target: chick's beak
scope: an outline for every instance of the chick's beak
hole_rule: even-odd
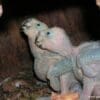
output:
[[[42,46],[43,38],[38,35],[36,38],[35,43],[38,47],[42,48]]]

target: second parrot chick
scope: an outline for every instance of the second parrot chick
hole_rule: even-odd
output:
[[[53,28],[42,31],[38,34],[36,42],[37,46],[41,48],[42,49],[47,50],[54,53],[58,54],[65,57],[67,59],[62,61],[58,62],[59,63],[54,65],[57,67],[53,67],[54,69],[54,74],[53,72],[52,74],[53,68],[51,72],[49,72],[49,76],[48,77],[52,84],[52,81],[55,76],[56,78],[55,83],[58,82],[57,79],[58,77],[58,80],[61,75],[65,74],[66,78],[65,80],[68,79],[68,81],[73,80],[70,78],[72,74],[71,75],[69,74],[68,76],[68,68],[71,67],[72,67],[73,72],[70,73],[74,73],[74,76],[82,82],[83,86],[83,90],[81,96],[80,95],[81,100],[89,100],[89,96],[90,96],[92,92],[94,87],[95,87],[98,83],[100,87],[100,67],[99,69],[100,61],[100,43],[98,42],[90,42],[84,43],[78,46],[73,46],[70,40],[65,31],[61,28],[57,27],[53,27]],[[61,84],[67,83],[67,81],[66,81]],[[69,80],[68,78],[69,76]],[[63,77],[62,78],[63,80]]]

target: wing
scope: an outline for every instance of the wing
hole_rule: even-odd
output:
[[[82,44],[78,47],[80,51],[80,53],[85,52],[87,52],[87,50],[96,49],[96,48],[100,48],[100,41],[96,41],[94,42],[87,42]]]
[[[99,69],[100,69],[99,65],[100,67],[100,48],[95,48],[93,49],[89,49],[84,51],[86,52],[80,52],[80,53],[77,58],[77,61],[78,65],[82,70],[83,74],[87,76],[88,77],[95,77],[97,74]]]

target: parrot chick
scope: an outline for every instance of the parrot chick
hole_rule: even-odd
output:
[[[49,82],[48,81],[47,77],[50,75],[48,74],[51,70],[52,71],[53,68],[51,67],[54,67],[54,63],[55,64],[61,60],[65,58],[64,57],[60,55],[54,53],[47,50],[44,50],[40,48],[35,44],[38,33],[46,29],[49,29],[48,26],[44,23],[38,20],[33,18],[30,18],[26,20],[22,23],[22,27],[23,31],[28,38],[30,48],[33,55],[35,59],[34,64],[34,70],[37,76],[37,77],[43,81]],[[55,83],[54,79],[55,80],[54,78],[51,88],[52,86],[52,89],[56,91],[60,91],[61,89],[60,84],[59,86],[59,82],[55,84]],[[71,88],[70,86],[70,90],[75,90],[76,92],[76,88],[74,86],[74,84]],[[76,87],[76,83],[75,85]],[[53,71],[54,73],[54,70]]]
[[[28,38],[29,45],[32,53],[34,57],[34,70],[36,74],[37,77],[41,80],[46,82],[48,81],[47,78],[47,73],[50,67],[63,58],[63,57],[57,54],[52,53],[46,50],[44,50],[38,47],[35,43],[36,38],[39,32],[43,30],[48,29],[48,26],[44,23],[36,19],[32,18],[30,18],[26,19],[24,22],[23,20],[22,26],[22,30],[24,33]],[[60,90],[60,88],[58,85],[56,89],[54,86],[53,90],[58,91]]]
[[[98,42],[90,42],[84,43],[78,46],[73,46],[70,40],[65,31],[61,28],[57,27],[53,27],[53,28],[42,31],[38,34],[36,42],[37,46],[41,48],[42,49],[47,50],[54,53],[58,54],[65,57],[65,60],[63,60],[54,65],[57,67],[53,67],[52,71],[49,71],[48,76],[48,77],[52,85],[52,80],[56,77],[55,83],[60,81],[57,81],[62,74],[61,80],[62,84],[61,88],[62,87],[63,87],[62,92],[66,92],[67,88],[65,91],[65,85],[63,84],[67,84],[66,87],[69,83],[71,79],[72,81],[74,78],[71,78],[73,73],[73,77],[75,76],[77,79],[81,79],[80,80],[83,85],[83,90],[80,96],[80,100],[89,100],[89,95],[90,97],[93,90],[94,88],[95,90],[95,86],[99,84],[100,87],[100,66],[99,68],[100,62],[100,43]],[[73,67],[72,68],[72,69],[69,68]],[[69,72],[70,70],[70,74]],[[72,70],[74,71],[71,71]],[[66,75],[63,75],[64,74]]]

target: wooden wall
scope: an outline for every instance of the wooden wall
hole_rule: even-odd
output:
[[[30,3],[24,3],[24,1],[22,0],[23,2],[23,4],[21,4],[21,2],[16,0],[12,0],[10,1],[9,2],[7,1],[3,2],[4,6],[4,14],[0,20],[0,30],[1,28],[0,37],[0,79],[2,79],[9,76],[12,76],[21,71],[24,69],[29,69],[29,71],[32,71],[32,67],[34,59],[33,58],[31,54],[28,46],[27,37],[20,33],[20,24],[24,17],[29,17],[27,16],[35,17],[40,20],[44,22],[50,27],[55,26],[59,26],[65,29],[67,34],[68,34],[73,44],[73,45],[77,45],[84,41],[86,41],[94,38],[95,39],[99,38],[100,35],[96,34],[91,34],[95,32],[98,33],[100,32],[98,25],[100,25],[98,19],[100,19],[99,16],[100,15],[97,7],[95,7],[95,3],[94,5],[91,5],[91,3],[89,8],[88,5],[90,3],[84,2],[85,4],[82,4],[77,0],[79,2],[72,2],[74,3],[69,2],[65,3],[64,0],[54,2],[54,1],[48,2],[50,3],[44,2],[40,3],[43,5],[38,5],[38,1],[36,4],[30,0]],[[90,24],[91,26],[91,27],[89,26]],[[93,9],[94,6],[94,11]],[[46,0],[42,0],[44,1]],[[74,0],[70,0],[72,1]],[[26,5],[26,9],[25,7]]]

